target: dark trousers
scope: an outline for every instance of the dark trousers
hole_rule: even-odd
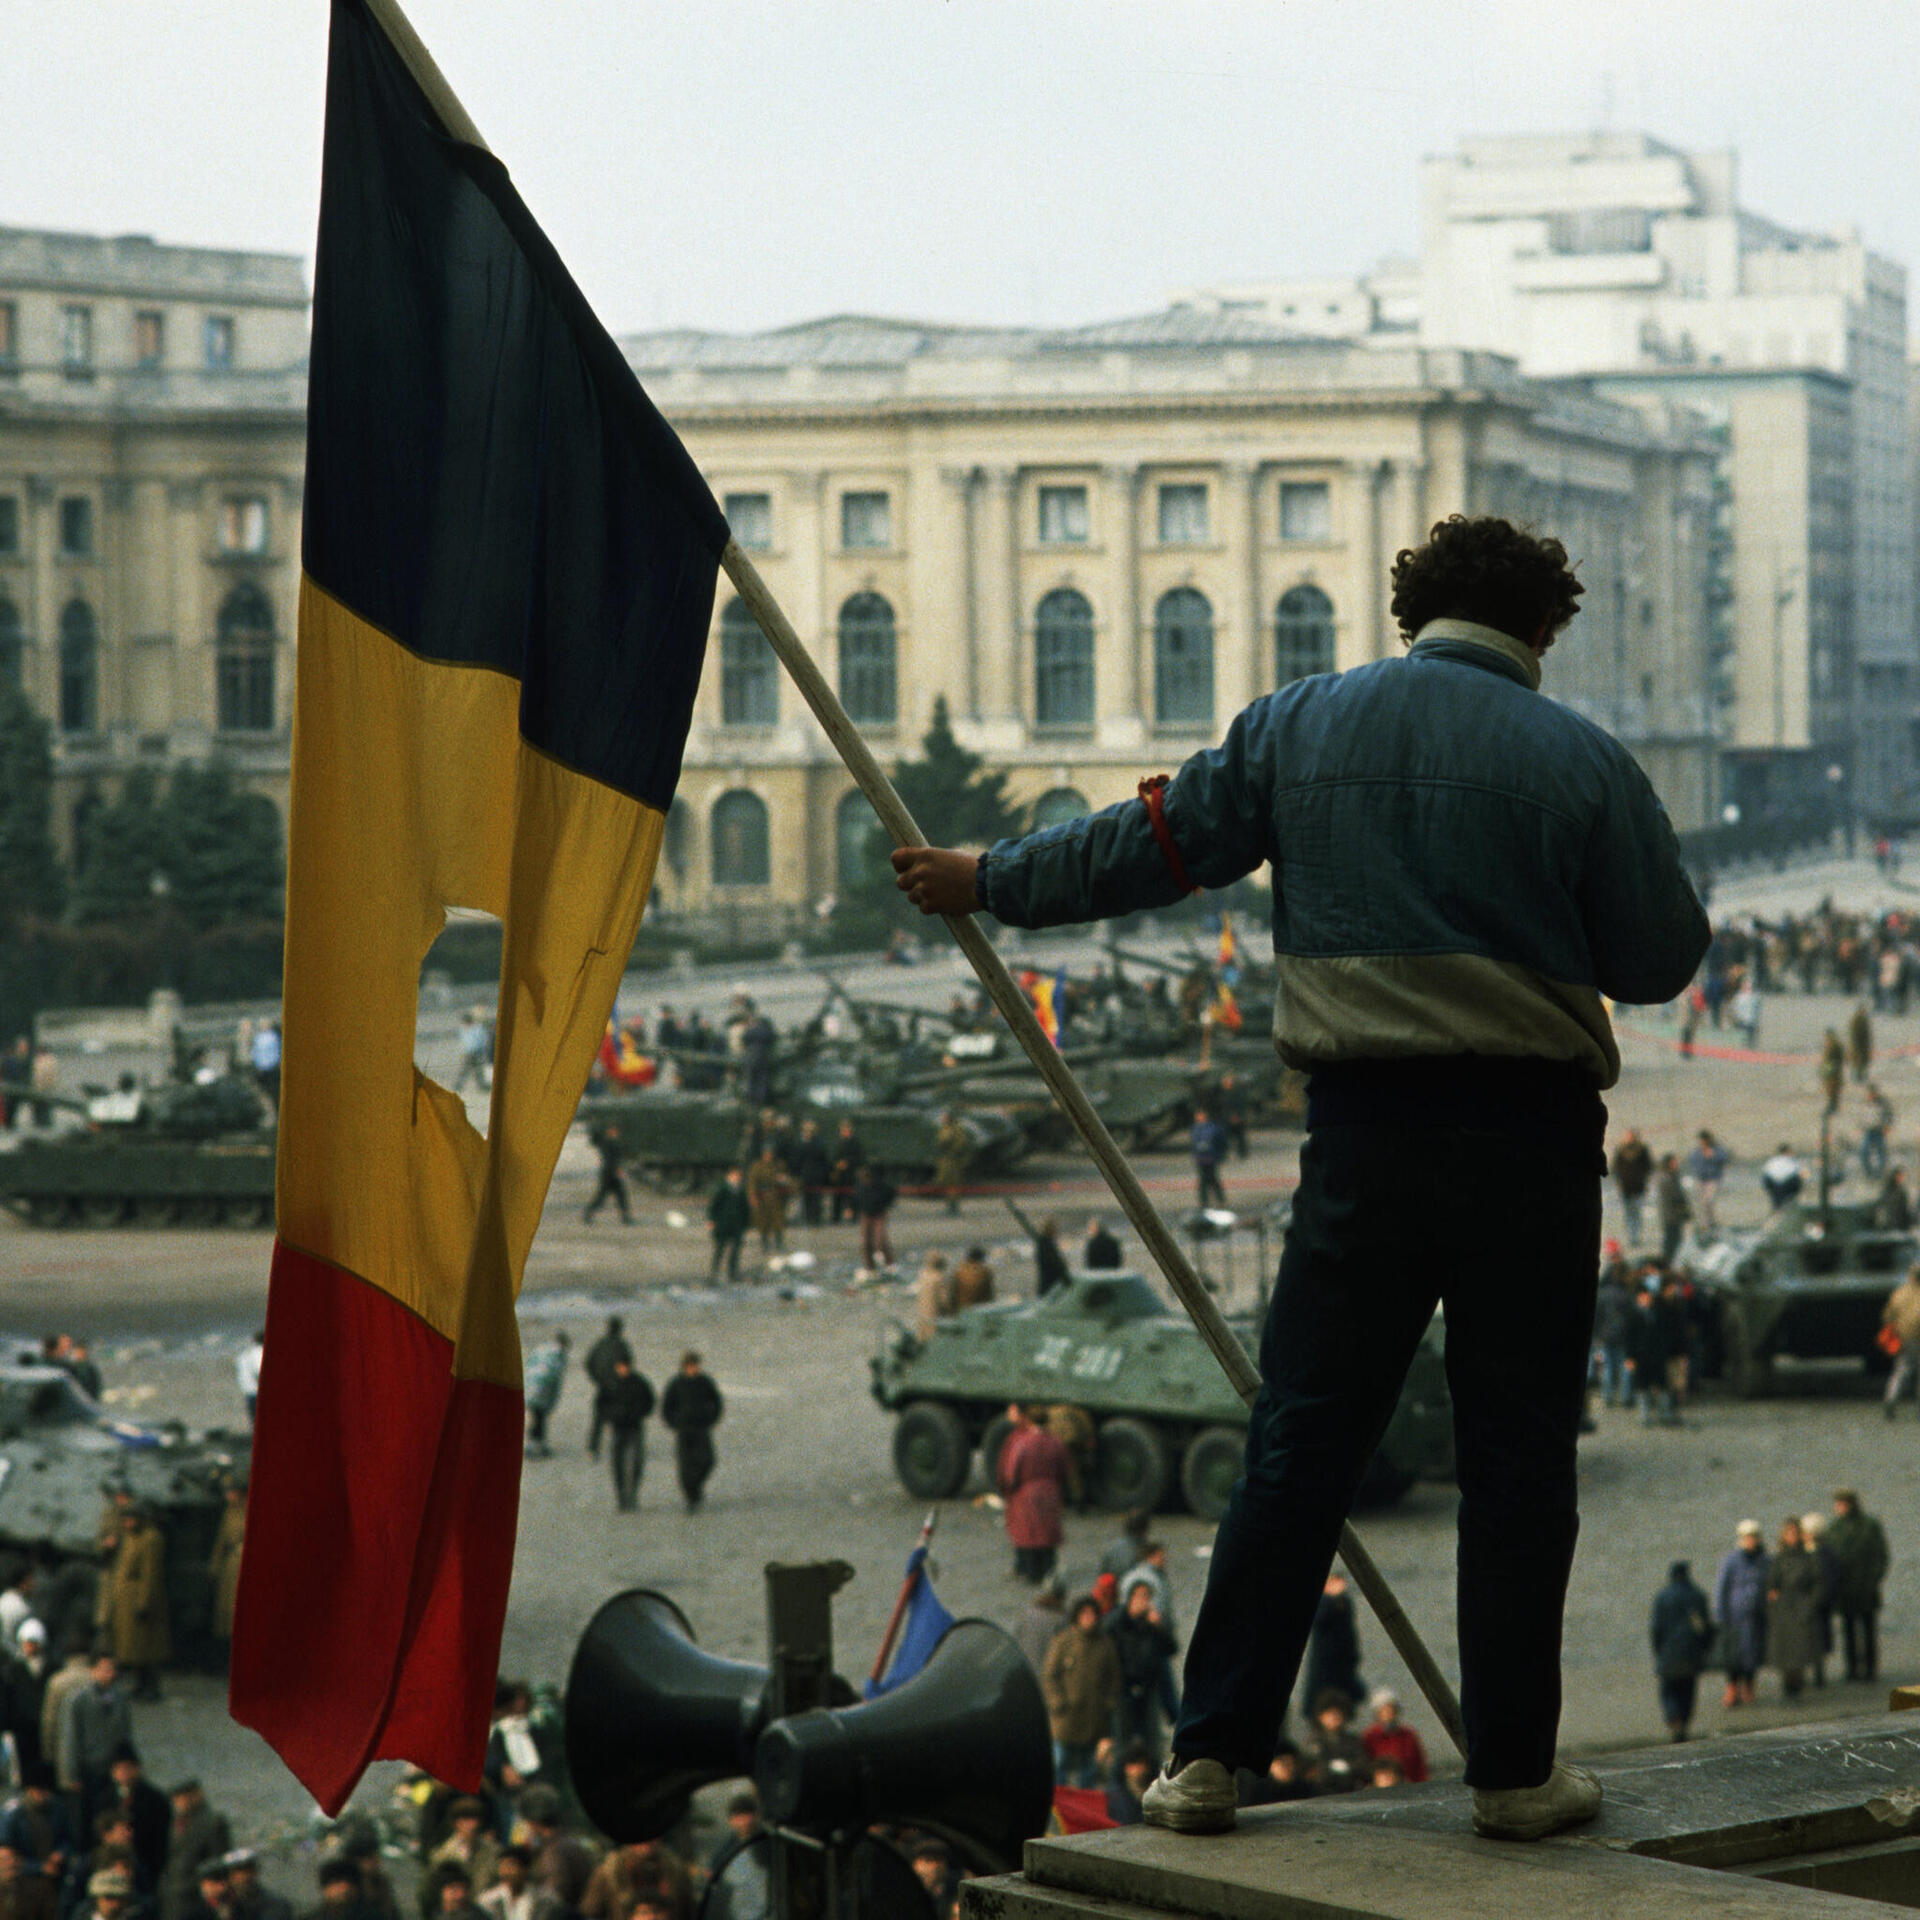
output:
[[[1671,1730],[1686,1731],[1694,1715],[1698,1682],[1697,1675],[1688,1675],[1658,1678],[1658,1688],[1663,1721]]]
[[[1847,1679],[1873,1681],[1878,1674],[1877,1639],[1877,1619],[1874,1610],[1861,1612],[1843,1611],[1840,1615],[1842,1626]]]
[[[644,1428],[637,1425],[630,1428],[616,1426],[609,1429],[611,1469],[618,1511],[631,1511],[635,1509],[644,1468]]]
[[[715,1234],[709,1284],[719,1280],[723,1260],[727,1267],[727,1278],[732,1281],[738,1281],[741,1245],[744,1237],[743,1233]]]
[[[710,1429],[703,1428],[676,1433],[676,1468],[683,1496],[689,1510],[696,1508],[702,1499],[705,1485],[715,1466],[716,1450]]]
[[[1575,1463],[1595,1300],[1600,1209],[1598,1140],[1576,1130],[1486,1133],[1457,1127],[1335,1124],[1311,1132],[1261,1350],[1262,1389],[1249,1425],[1245,1468],[1215,1540],[1204,1601],[1189,1646],[1175,1751],[1265,1773],[1342,1524],[1438,1301],[1444,1301],[1460,1492],[1457,1611],[1470,1784],[1493,1789],[1538,1786],[1551,1770],[1559,1715],[1562,1614],[1578,1524]]]
[[[1196,1163],[1197,1201],[1199,1206],[1224,1208],[1227,1204],[1225,1192],[1219,1176],[1217,1165],[1209,1163]]]
[[[816,1186],[806,1186],[801,1192],[801,1223],[809,1227],[822,1224],[825,1190]]]
[[[1042,1583],[1053,1571],[1057,1558],[1058,1547],[1016,1547],[1014,1549],[1014,1572],[1017,1577],[1036,1585]]]
[[[623,1177],[617,1170],[603,1169],[594,1193],[584,1209],[584,1218],[590,1223],[604,1203],[610,1198],[616,1202],[623,1223],[631,1224],[631,1216],[628,1190]]]

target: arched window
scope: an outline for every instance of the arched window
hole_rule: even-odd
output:
[[[1211,727],[1214,713],[1213,612],[1205,594],[1182,586],[1162,595],[1155,612],[1155,722],[1162,727]]]
[[[98,724],[98,629],[93,611],[85,600],[77,598],[67,603],[60,620],[60,681],[59,712],[61,729],[73,733],[92,732]]]
[[[725,792],[713,805],[710,828],[713,883],[718,886],[765,886],[770,881],[770,851],[769,818],[765,803],[753,792],[742,789]]]
[[[844,892],[875,878],[876,870],[884,866],[880,821],[861,790],[855,788],[843,795],[836,808],[835,823],[836,866],[837,883]]]
[[[1081,818],[1090,811],[1086,798],[1078,791],[1069,787],[1059,787],[1042,794],[1031,809],[1031,829],[1037,831]]]
[[[1035,721],[1040,728],[1083,728],[1093,722],[1093,611],[1085,596],[1070,588],[1060,588],[1048,593],[1040,602],[1035,617]]]
[[[19,610],[10,598],[0,595],[0,680],[8,680],[17,685],[21,682],[24,648],[24,638]]]
[[[896,630],[894,611],[885,598],[869,591],[849,597],[839,612],[839,692],[842,703],[853,722],[890,727],[897,719]]]
[[[1318,587],[1303,584],[1288,591],[1279,601],[1275,621],[1276,686],[1284,686],[1302,677],[1334,671],[1335,659],[1334,605]]]
[[[254,582],[241,582],[227,595],[218,612],[216,638],[216,688],[218,729],[223,732],[270,732],[275,724],[275,639],[272,607],[264,591]]]
[[[773,726],[778,720],[777,663],[755,619],[740,599],[734,598],[720,618],[722,724],[731,727]]]

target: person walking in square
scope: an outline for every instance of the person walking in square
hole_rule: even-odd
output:
[[[709,1285],[718,1285],[724,1262],[728,1281],[738,1281],[741,1246],[752,1216],[742,1170],[736,1167],[729,1170],[710,1198],[707,1211],[712,1237],[712,1256],[709,1275]]]
[[[1219,1175],[1219,1169],[1228,1149],[1227,1131],[1203,1106],[1195,1109],[1190,1138],[1191,1152],[1196,1175],[1197,1203],[1201,1208],[1226,1208],[1226,1194]]]
[[[677,1372],[666,1388],[661,1410],[664,1423],[675,1435],[677,1473],[687,1512],[697,1511],[703,1501],[705,1486],[717,1464],[713,1431],[723,1417],[724,1402],[716,1382],[704,1369],[701,1354],[691,1350],[684,1352]]]
[[[1882,1603],[1882,1587],[1891,1561],[1882,1522],[1863,1511],[1856,1491],[1842,1487],[1833,1494],[1834,1517],[1828,1524],[1825,1543],[1833,1568],[1831,1601],[1840,1621],[1846,1680],[1872,1683],[1879,1678],[1877,1619]]]
[[[1221,1831],[1235,1821],[1235,1769],[1266,1770],[1340,1528],[1437,1303],[1445,1304],[1460,1479],[1458,1621],[1473,1819],[1479,1832],[1528,1840],[1594,1816],[1599,1782],[1556,1760],[1562,1620],[1577,1528],[1576,1444],[1585,1407],[1598,1259],[1606,1089],[1620,1061],[1605,1001],[1663,1005],[1686,989],[1712,938],[1654,789],[1627,749],[1562,703],[1539,697],[1544,659],[1584,592],[1561,544],[1494,518],[1450,517],[1394,561],[1392,606],[1409,653],[1291,682],[1235,717],[1224,740],[1126,801],[985,851],[901,847],[891,855],[899,887],[925,915],[988,911],[1004,924],[1036,930],[1168,905],[1271,864],[1277,1051],[1311,1076],[1300,1181],[1261,1344],[1262,1386],[1185,1659],[1182,1711],[1166,1766],[1145,1797],[1146,1820],[1181,1832]]]
[[[1656,1593],[1651,1609],[1650,1636],[1662,1716],[1672,1742],[1687,1741],[1694,1715],[1699,1675],[1708,1660],[1714,1637],[1711,1610],[1707,1595],[1691,1579],[1689,1562],[1680,1559],[1671,1565],[1667,1584]]]
[[[623,1358],[631,1369],[634,1357],[632,1350],[624,1336],[622,1318],[609,1315],[604,1332],[587,1351],[583,1364],[583,1370],[593,1391],[587,1451],[592,1458],[598,1459],[606,1414],[603,1398],[606,1389],[614,1378],[617,1364]]]
[[[589,1139],[598,1156],[599,1168],[596,1187],[583,1212],[584,1221],[591,1224],[603,1204],[610,1198],[616,1203],[623,1224],[632,1225],[632,1219],[627,1185],[622,1170],[624,1155],[621,1131],[616,1124],[609,1122],[593,1132]]]
[[[1645,1197],[1653,1175],[1654,1163],[1651,1151],[1637,1129],[1629,1128],[1612,1154],[1610,1171],[1621,1204],[1627,1246],[1636,1248],[1641,1245]]]
[[[1037,1586],[1053,1572],[1063,1534],[1062,1517],[1066,1492],[1072,1479],[1072,1462],[1066,1445],[1040,1423],[1034,1408],[1016,1402],[1006,1408],[1013,1430],[1001,1447],[996,1470],[999,1491],[1005,1499],[1005,1529],[1014,1553],[1013,1571],[1017,1577]]]
[[[618,1512],[636,1511],[645,1458],[644,1424],[655,1408],[655,1391],[646,1376],[636,1370],[630,1352],[614,1356],[611,1375],[598,1395],[599,1412],[608,1431],[610,1465]]]

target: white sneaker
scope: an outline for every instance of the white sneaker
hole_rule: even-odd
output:
[[[1472,1820],[1474,1830],[1483,1837],[1520,1841],[1534,1841],[1596,1817],[1603,1801],[1600,1781],[1588,1770],[1556,1761],[1547,1781],[1536,1788],[1499,1790],[1474,1789]]]
[[[1149,1786],[1142,1800],[1142,1820],[1147,1824],[1183,1833],[1217,1833],[1232,1830],[1236,1821],[1237,1793],[1233,1772],[1219,1761],[1203,1758],[1186,1759],[1175,1772],[1176,1759],[1170,1757],[1157,1778]]]

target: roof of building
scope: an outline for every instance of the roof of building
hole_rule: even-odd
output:
[[[0,288],[34,287],[108,294],[215,298],[228,301],[304,305],[308,297],[304,261],[300,255],[168,245],[141,234],[106,236],[38,229],[0,228]]]

